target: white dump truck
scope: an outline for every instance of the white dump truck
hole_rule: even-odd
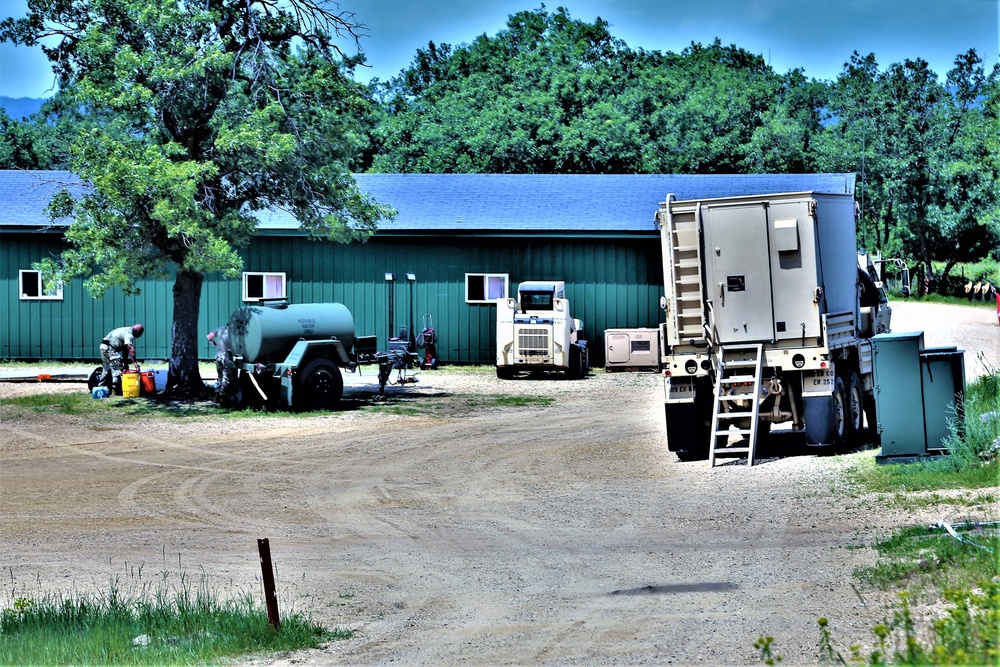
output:
[[[503,379],[513,378],[519,371],[561,371],[573,377],[584,377],[590,368],[587,341],[583,339],[583,326],[580,320],[571,317],[569,301],[565,298],[565,283],[561,281],[526,281],[519,284],[518,298],[498,299],[497,304],[497,377]]]
[[[874,390],[871,336],[889,331],[890,307],[871,262],[856,250],[856,205],[852,195],[810,192],[682,201],[669,194],[656,215],[661,234],[665,294],[660,301],[667,319],[661,326],[661,365],[665,380],[666,445],[682,460],[740,456],[752,463],[757,445],[768,437],[773,424],[789,422],[812,445],[852,444],[860,437],[866,412],[869,424],[874,424]]]

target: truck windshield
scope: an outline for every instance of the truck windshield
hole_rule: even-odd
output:
[[[552,310],[553,304],[552,292],[521,292],[521,306],[523,310]]]

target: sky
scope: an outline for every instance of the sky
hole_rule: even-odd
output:
[[[759,55],[779,73],[802,67],[807,77],[834,80],[854,50],[863,55],[874,53],[881,68],[910,59],[923,58],[943,81],[956,56],[974,47],[988,68],[997,63],[1000,39],[1000,0],[557,0],[544,5],[550,11],[565,6],[571,18],[591,23],[599,17],[610,24],[610,33],[635,49],[679,52],[694,42],[708,44],[718,37],[724,45],[732,44]],[[341,0],[339,9],[354,12],[356,21],[368,27],[360,44],[369,66],[356,69],[356,78],[366,82],[374,77],[389,80],[412,62],[417,50],[430,43],[467,44],[483,33],[492,36],[504,28],[510,15],[543,6],[539,0]],[[0,43],[0,97],[49,97],[54,90],[51,68],[38,48],[31,49]],[[0,0],[0,18],[25,15],[27,0]]]

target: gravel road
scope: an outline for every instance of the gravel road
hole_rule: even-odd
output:
[[[655,375],[594,373],[580,382],[557,379],[498,381],[488,369],[446,369],[421,373],[417,384],[390,388],[387,405],[375,407],[373,378],[351,378],[344,412],[319,416],[264,415],[240,420],[213,414],[196,420],[142,419],[109,425],[89,416],[50,416],[34,421],[0,403],[0,531],[5,545],[0,560],[8,591],[94,590],[142,565],[148,578],[181,572],[233,593],[260,590],[257,538],[269,538],[283,610],[310,613],[319,623],[353,628],[355,637],[314,651],[249,659],[253,665],[404,664],[644,664],[727,665],[761,664],[752,642],[771,634],[786,665],[817,663],[817,618],[826,616],[840,645],[871,644],[870,628],[883,616],[886,596],[852,585],[851,571],[874,561],[873,550],[858,547],[890,527],[941,518],[939,506],[904,515],[876,498],[848,492],[843,469],[873,450],[829,458],[803,452],[754,465],[681,463],[664,448],[661,381]],[[958,345],[967,351],[967,377],[1000,358],[1000,334],[991,310],[898,303],[894,330],[927,329],[927,345]],[[84,391],[79,385],[0,384],[0,398],[38,391]],[[501,396],[531,396],[523,407],[503,406]],[[996,506],[983,508],[984,518],[1000,519]]]

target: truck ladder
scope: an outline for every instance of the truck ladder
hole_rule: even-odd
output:
[[[710,446],[710,465],[714,468],[717,455],[747,455],[747,464],[753,466],[759,417],[761,375],[763,351],[762,344],[750,345],[731,345],[720,348],[712,423],[712,438]],[[729,447],[728,442],[732,435],[742,435],[745,444]],[[735,422],[748,419],[751,428],[731,428]],[[748,402],[749,406],[737,406],[737,402]]]
[[[675,306],[671,314],[678,341],[699,340],[705,338],[703,294],[701,275],[701,263],[699,239],[700,209],[694,220],[681,220],[671,217],[669,225],[669,269],[674,290]]]

